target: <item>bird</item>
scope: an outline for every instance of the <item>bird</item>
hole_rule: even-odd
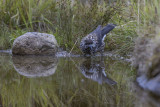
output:
[[[80,43],[80,48],[84,55],[93,55],[97,52],[99,52],[103,53],[104,51],[105,43],[104,41],[107,33],[108,33],[115,28],[116,25],[114,24],[107,24],[106,26],[102,27],[102,25],[98,25],[98,27],[92,32],[87,35],[88,36],[83,37]]]

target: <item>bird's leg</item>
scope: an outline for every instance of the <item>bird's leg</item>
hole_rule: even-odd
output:
[[[91,56],[94,57],[95,56],[95,52],[91,52]]]
[[[103,55],[104,51],[103,49],[100,53],[101,55],[101,61],[102,61],[104,54]]]
[[[100,52],[101,56],[104,56],[103,52],[104,54],[104,49]]]
[[[84,52],[83,57],[86,57],[87,54],[85,53]]]

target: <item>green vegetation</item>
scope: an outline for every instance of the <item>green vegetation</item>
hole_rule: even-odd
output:
[[[137,36],[135,32],[136,24],[136,20],[134,17],[133,10],[131,9],[132,5],[128,5],[127,2],[123,2],[119,0],[115,1],[111,1],[109,0],[101,2],[98,0],[94,0],[88,3],[84,3],[79,1],[71,2],[71,0],[60,0],[57,2],[53,0],[24,0],[26,1],[20,0],[4,0],[0,2],[0,15],[1,13],[0,20],[0,49],[6,49],[11,48],[13,42],[15,38],[27,32],[33,31],[44,32],[54,34],[60,46],[65,50],[69,51],[73,48],[73,52],[79,52],[79,45],[81,38],[88,34],[93,30],[99,25],[105,25],[108,23],[112,23],[117,24],[118,28],[113,31],[108,37],[106,41],[106,49],[111,51],[112,50],[121,54],[127,54],[133,50],[134,43],[133,39]]]
[[[72,52],[79,53],[79,43],[81,38],[96,28],[100,24],[105,25],[108,23],[112,23],[117,24],[117,28],[112,31],[108,36],[106,40],[106,50],[115,52],[119,54],[126,55],[131,53],[135,46],[135,55],[137,59],[135,62],[140,69],[138,71],[151,72],[158,66],[160,61],[159,52],[160,28],[159,24],[160,16],[160,0],[150,1],[152,0],[114,0],[114,2],[107,0],[103,3],[97,2],[100,0],[95,0],[90,4],[85,4],[77,1],[73,3],[69,0],[61,0],[57,2],[50,0],[45,1],[43,0],[0,0],[0,49],[7,49],[12,47],[12,44],[15,38],[27,32],[32,31],[44,32],[54,34],[60,46],[65,50],[69,51],[73,48]],[[117,82],[117,86],[99,85],[91,80],[84,77],[78,70],[76,65],[80,66],[80,59],[65,60],[60,58],[58,67],[55,74],[49,77],[33,78],[28,78],[17,73],[12,65],[11,56],[2,55],[0,65],[0,78],[1,80],[0,89],[1,96],[0,101],[3,106],[54,106],[77,106],[82,103],[82,106],[93,106],[92,104],[99,106],[129,106],[133,106],[136,104],[135,97],[132,92],[135,87],[132,87],[132,82],[135,77],[133,70],[128,63],[118,61],[105,57],[105,62],[104,60],[107,75]],[[139,39],[135,42],[138,35]],[[149,56],[152,52],[153,56]]]
[[[133,3],[134,10],[136,10],[137,14],[138,25],[137,33],[139,36],[136,42],[134,54],[135,59],[134,63],[137,68],[140,67],[138,70],[141,72],[152,72],[155,67],[153,67],[157,64],[158,66],[159,55],[159,51],[160,29],[159,23],[160,19],[160,9],[159,11],[160,5],[159,6],[160,0],[148,1],[150,0],[145,0],[143,1],[138,1],[136,5],[136,3]],[[149,65],[151,63],[154,65]],[[144,68],[146,69],[141,69]],[[141,64],[141,68],[140,66]],[[142,67],[143,66],[145,67]],[[150,69],[152,70],[149,70]]]
[[[146,0],[140,1],[142,0],[113,0],[115,1],[107,0],[103,1],[97,0],[93,0],[92,2],[84,3],[81,1],[61,0],[57,1],[51,0],[44,1],[46,0],[4,0],[0,2],[0,49],[8,49],[12,47],[12,44],[15,38],[27,32],[33,31],[49,33],[54,34],[57,40],[59,45],[65,50],[69,51],[73,48],[73,52],[80,53],[79,46],[80,41],[82,37],[83,37],[95,29],[100,24],[104,26],[108,23],[113,23],[117,25],[117,28],[112,31],[109,35],[106,40],[106,51],[113,51],[119,54],[125,55],[129,54],[133,51],[135,44],[135,39],[138,35],[140,36],[145,34],[154,32],[155,25],[158,25],[159,20],[160,16],[159,5],[159,0],[150,1]]]

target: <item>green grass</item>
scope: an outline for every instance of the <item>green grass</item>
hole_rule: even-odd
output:
[[[119,1],[121,0],[113,1],[107,0],[100,4],[99,0],[95,0],[88,5],[77,1],[73,3],[69,0],[61,0],[57,2],[53,0],[46,0],[48,1],[40,0],[15,0],[9,1],[11,0],[6,0],[4,1],[0,1],[0,15],[1,13],[0,20],[0,36],[1,40],[0,49],[7,49],[12,47],[12,44],[15,38],[27,32],[32,31],[42,32],[54,34],[57,40],[59,45],[65,50],[69,51],[73,48],[73,52],[80,54],[79,45],[81,38],[85,36],[92,31],[99,25],[105,25],[108,23],[112,23],[117,24],[118,28],[112,31],[109,35],[106,41],[106,51],[114,51],[117,53],[125,55],[130,53],[133,49],[134,45],[134,39],[137,35],[135,31],[136,27],[137,21],[136,17],[134,17],[136,12],[132,5],[127,5],[125,1]],[[7,30],[7,33],[3,32]],[[74,49],[73,47],[74,44]]]
[[[159,24],[160,18],[160,9],[159,11],[160,5],[159,6],[160,0],[156,0],[152,1],[144,0],[145,1],[140,1],[136,4],[137,3],[133,3],[133,7],[135,11],[137,19],[138,26],[137,31],[138,36],[139,34],[138,40],[137,38],[135,48],[134,55],[134,59],[135,57],[134,64],[138,69],[139,72],[146,72],[150,75],[149,73],[154,71],[159,63],[159,46],[160,34],[159,30],[160,28]]]

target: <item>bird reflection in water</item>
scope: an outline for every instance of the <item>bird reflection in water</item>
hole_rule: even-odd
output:
[[[80,66],[81,73],[87,78],[88,78],[99,83],[100,84],[104,83],[102,82],[109,84],[109,85],[113,85],[117,84],[117,83],[108,77],[107,76],[105,72],[105,70],[104,61],[100,60],[102,61],[95,61],[94,59],[94,61],[90,58],[86,59],[85,62],[84,60]]]

